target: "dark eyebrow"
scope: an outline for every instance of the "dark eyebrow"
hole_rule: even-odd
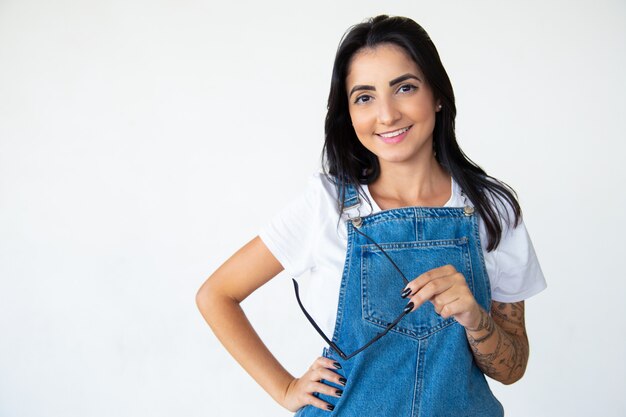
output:
[[[421,82],[423,81],[417,76],[409,73],[408,73],[394,79],[389,82],[389,86],[392,86],[406,80],[411,79],[415,79]]]
[[[375,91],[375,87],[366,85],[357,85],[353,87],[349,94],[349,98],[354,92],[362,90],[371,91]]]
[[[422,81],[418,76],[408,73],[395,78],[389,82],[389,86],[392,86],[406,80],[411,79],[415,79],[421,82]],[[351,90],[349,94],[349,98],[354,92],[363,90],[370,91],[375,91],[375,87],[367,85],[355,85]]]

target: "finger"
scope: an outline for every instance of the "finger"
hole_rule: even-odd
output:
[[[343,394],[343,390],[334,388],[329,385],[318,382],[310,382],[305,384],[305,389],[307,393],[305,402],[311,405],[324,410],[331,411],[334,409],[334,406],[322,400],[314,394],[323,394],[334,397],[339,397]]]
[[[449,279],[441,278],[440,279],[436,279],[429,282],[418,291],[411,297],[411,301],[414,305],[412,311],[420,307],[423,303],[432,299],[435,295],[440,294],[446,291],[452,287],[453,281]]]
[[[312,386],[313,387],[313,391],[322,394],[335,397],[341,397],[343,393],[343,390],[330,386],[330,385],[318,382],[314,382]]]
[[[306,400],[306,404],[309,404],[315,407],[319,408],[323,410],[330,411],[334,410],[334,406],[312,395],[308,395]]]
[[[445,307],[451,303],[459,299],[461,297],[453,291],[451,290],[448,291],[433,297],[430,301],[431,301],[437,314],[441,315],[443,317],[442,313]]]
[[[444,306],[470,293],[466,286],[459,285],[453,281],[452,286],[447,290],[439,294],[434,295],[430,300],[434,307],[436,312],[439,314]]]
[[[342,367],[340,363],[329,358],[325,358],[324,356],[324,360],[323,362],[325,367],[329,369],[342,369]]]
[[[323,368],[321,368],[312,372],[312,380],[317,381],[324,380],[335,383],[339,385],[345,386],[347,381],[346,379],[339,374],[331,370]]]
[[[316,359],[313,363],[309,369],[314,370],[322,368],[335,369],[342,369],[342,367],[340,363],[329,358],[328,358],[321,356]]]
[[[413,295],[430,282],[436,279],[450,275],[456,273],[456,268],[452,265],[448,264],[440,267],[429,270],[420,275],[416,278],[409,282],[402,291],[401,296],[405,297]],[[406,291],[410,288],[410,292]]]
[[[444,305],[441,310],[439,314],[440,314],[442,318],[448,318],[455,315],[465,312],[467,308],[467,303],[461,298],[459,298]]]

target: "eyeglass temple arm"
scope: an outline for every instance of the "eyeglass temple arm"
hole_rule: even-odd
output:
[[[338,346],[329,339],[320,328],[309,314],[304,307],[299,296],[299,288],[298,284],[296,280],[292,278],[294,286],[297,301],[301,309],[308,320],[316,330],[326,342],[330,346],[344,359],[348,358],[347,357],[344,352],[340,350]]]
[[[297,301],[301,309],[308,320],[325,341],[337,352],[342,359],[347,360],[351,358],[365,349],[389,332],[408,312],[403,312],[392,322],[388,324],[383,332],[379,333],[369,342],[365,345],[349,355],[347,355],[334,343],[328,338],[305,309],[299,297],[299,287],[297,281],[292,278]]]
[[[356,232],[360,234],[372,242],[391,263],[401,276],[405,284],[409,284],[409,281],[405,275],[387,253],[379,244],[370,237],[363,232],[361,231],[355,226],[353,229]]]
[[[392,322],[387,324],[385,330],[378,334],[368,343],[349,355],[342,359],[346,360],[351,358],[367,348],[371,345],[389,332],[392,328],[396,326],[399,321],[406,315],[409,313],[407,312],[403,312]]]

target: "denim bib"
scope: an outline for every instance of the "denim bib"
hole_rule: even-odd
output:
[[[406,284],[401,274],[394,265],[410,280],[431,269],[451,263],[466,279],[467,283],[479,305],[489,312],[491,301],[490,285],[483,258],[476,214],[473,207],[408,207],[386,210],[363,217],[357,214],[360,203],[356,189],[348,183],[344,198],[347,233],[347,250],[340,290],[336,321],[332,341],[344,352],[355,352],[382,331],[402,312],[408,301],[399,296]],[[336,408],[331,412],[308,405],[297,411],[296,417],[328,416],[347,417],[391,417],[462,416],[499,417],[504,415],[502,406],[492,393],[482,372],[476,365],[463,327],[453,318],[444,319],[437,314],[432,303],[426,302],[416,310],[403,317],[388,333],[356,355],[346,360],[330,346],[324,348],[322,355],[340,363],[342,368],[334,371],[348,379],[345,387],[325,380],[321,382],[345,391],[340,398],[319,394],[314,394]]]

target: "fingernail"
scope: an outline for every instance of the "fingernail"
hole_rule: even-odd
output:
[[[342,390],[338,389],[337,388],[336,393],[340,398],[342,396],[343,392]]]
[[[335,407],[333,406],[335,405],[328,404],[327,407],[328,410],[333,411]]]
[[[414,306],[414,303],[411,301],[405,306],[404,311],[406,313],[412,310]]]
[[[340,377],[339,380],[341,384],[345,386],[347,382],[347,379],[343,377]]]
[[[342,369],[342,367],[338,362],[334,362],[333,365],[338,369]]]
[[[411,292],[411,288],[405,288],[401,294],[402,299],[403,298],[406,298]]]

